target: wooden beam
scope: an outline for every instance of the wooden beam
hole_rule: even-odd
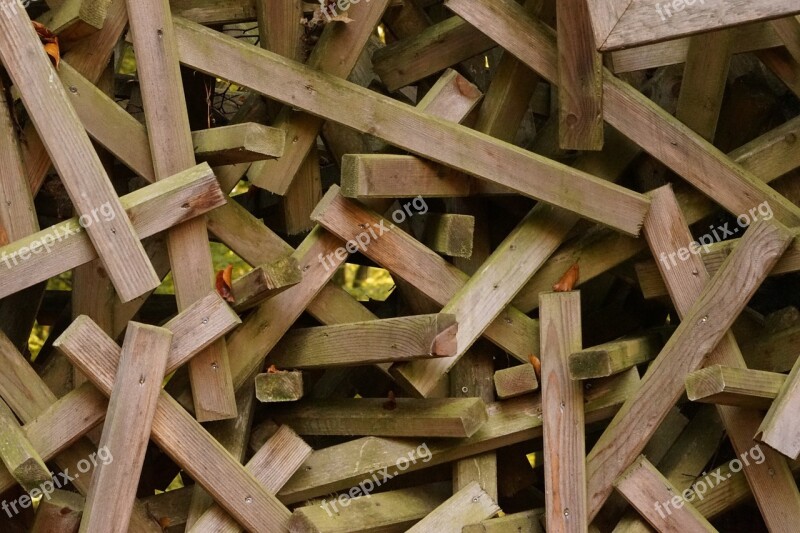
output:
[[[483,401],[477,398],[445,398],[423,399],[398,398],[394,401],[381,399],[360,398],[354,399],[310,401],[284,406],[274,406],[270,414],[278,423],[285,423],[302,435],[362,435],[408,437],[445,437],[464,438],[472,436],[487,420],[486,407]]]
[[[409,151],[481,178],[500,183],[521,193],[567,209],[630,234],[637,234],[649,203],[640,195],[587,174],[564,166],[462,126],[438,119],[396,101],[342,80],[286,61],[271,53],[248,46],[226,36],[176,18],[176,33],[178,37],[182,62],[204,72],[214,71],[217,75],[242,83],[263,94],[363,132],[372,134]],[[312,85],[313,93],[290,94],[284,87]],[[559,192],[568,180],[571,188],[580,190],[580,194],[572,194],[569,199]],[[374,117],[364,121],[365,113],[352,113],[352,109],[370,109]],[[287,84],[263,83],[269,77],[281,77]],[[212,57],[206,54],[210,41],[216,51]],[[376,131],[375,121],[392,125]],[[531,173],[542,179],[530,180]],[[432,138],[439,139],[435,144],[428,141]]]
[[[25,491],[40,490],[43,483],[51,481],[51,473],[37,451],[26,437],[11,410],[5,402],[0,401],[0,459],[17,482],[22,486]]]
[[[589,474],[589,513],[593,518],[611,491],[611,484],[642,450],[652,433],[681,395],[684,375],[698,368],[726,333],[751,296],[792,239],[794,235],[778,223],[759,220],[748,229],[739,252],[731,255],[720,270],[704,288],[684,317],[680,325],[649,368],[637,393],[620,411],[599,439],[587,457],[587,470]],[[673,227],[679,228],[682,220],[653,209],[646,222],[646,236],[649,243],[656,239],[666,239]],[[635,424],[637,439],[620,439],[619,435],[630,435]],[[752,257],[759,257],[763,260],[754,264]],[[738,289],[731,291],[732,285]]]
[[[539,389],[539,384],[534,367],[528,363],[523,364],[494,372],[493,379],[498,398],[505,399],[516,397],[533,392]]]
[[[137,67],[156,178],[160,180],[195,165],[194,152],[169,4],[167,0],[128,0],[127,5],[134,46],[137,53]],[[173,229],[168,235],[167,241],[179,311],[186,308],[213,288],[214,275],[210,248],[204,218],[198,218]],[[236,417],[235,396],[225,341],[221,338],[189,363],[189,370],[196,416],[202,422]],[[151,28],[160,28],[160,32],[152,32]]]
[[[800,225],[800,209],[765,184],[750,172],[733,163],[711,144],[685,126],[632,87],[604,68],[603,83],[603,114],[607,122],[731,213],[737,216],[765,201],[774,208],[776,218],[788,226]],[[525,13],[513,0],[446,0],[446,6],[491,36],[498,43],[552,83],[557,84],[557,51],[551,30]]]
[[[586,3],[580,0],[557,1],[558,65],[559,84],[558,88],[559,146],[563,149],[586,150],[601,150],[603,145],[603,120],[602,101],[603,67],[601,57],[594,47],[589,9]]]
[[[432,512],[451,495],[447,482],[427,485],[368,495],[368,498],[359,497],[348,500],[347,512],[331,513],[330,506],[338,502],[324,502],[320,505],[311,505],[296,508],[289,523],[290,531],[298,533],[333,533],[344,530],[353,533],[362,533],[389,528],[393,531],[405,531],[414,524]]]
[[[283,154],[285,141],[285,133],[278,128],[270,127],[255,123],[248,122],[192,132],[192,139],[196,160],[205,161],[214,166],[256,161],[277,158]]]
[[[798,377],[800,373],[800,363],[796,363],[783,383],[777,396],[769,408],[754,438],[768,445],[772,448],[793,459],[797,459],[800,454],[800,432],[795,421],[795,414],[800,403],[800,381]]]
[[[433,250],[444,255],[455,257],[469,258],[472,254],[473,245],[474,217],[467,215],[444,213],[430,213],[419,220],[423,224],[422,241]]]
[[[583,384],[571,380],[568,371],[568,359],[570,354],[581,346],[580,306],[580,293],[574,291],[566,293],[543,293],[540,297],[542,380],[542,406],[544,453],[547,458],[544,474],[547,530],[554,532],[582,532],[588,529],[587,503],[583,394]]]
[[[655,357],[663,346],[665,337],[664,333],[650,333],[650,334],[614,341],[578,351],[569,356],[569,371],[572,379],[576,380],[605,377],[624,371],[632,367],[650,360]]]
[[[477,524],[467,525],[462,529],[462,533],[510,533],[516,531],[525,531],[529,533],[545,533],[541,521],[545,509],[534,509],[532,510],[509,514],[500,517],[482,521]]]
[[[95,222],[86,224],[86,230],[122,301],[128,301],[158,286],[160,282],[133,228],[87,135],[70,104],[65,91],[60,84],[51,82],[56,76],[28,17],[16,1],[5,0],[0,18],[0,58],[16,86],[79,215]],[[95,220],[91,217],[100,210],[109,213],[105,220]]]
[[[793,326],[788,328],[755,337],[742,341],[742,349],[748,368],[780,373],[790,372],[797,359],[796,347],[798,338],[800,338],[800,326]]]
[[[689,493],[685,491],[679,496],[678,490],[673,487],[644,456],[640,456],[615,482],[614,486],[637,511],[644,516],[651,525],[659,531],[678,531],[713,532],[717,531],[700,513],[690,502],[686,497]]]
[[[73,218],[0,248],[0,269],[15,274],[0,276],[0,297],[6,296],[47,279],[98,257],[87,233],[83,231],[78,218]],[[224,198],[210,168],[204,164],[178,174],[162,182],[147,186],[122,197],[121,202],[134,222],[133,226],[141,239],[198,216],[224,203]]]
[[[51,9],[36,20],[45,25],[52,33],[57,34],[61,45],[73,43],[93,34],[103,27],[108,12],[109,0],[64,0],[59,6]]]
[[[32,528],[30,533],[78,533],[85,501],[83,497],[76,493],[64,490],[54,489],[47,497],[40,500]]]
[[[534,396],[517,398],[494,403],[487,406],[488,420],[471,438],[456,441],[444,440],[427,443],[411,439],[387,439],[368,437],[315,451],[306,463],[306,468],[299,471],[279,493],[280,500],[288,504],[302,501],[354,486],[377,469],[394,466],[396,458],[413,456],[423,459],[411,463],[405,472],[411,472],[479,454],[517,443],[542,438],[542,419],[529,413],[539,413],[541,408],[540,400]],[[621,403],[638,387],[639,377],[634,369],[626,373],[604,380],[595,381],[585,396],[585,415],[587,424],[611,417]]]
[[[693,372],[687,375],[685,382],[686,390],[689,400],[701,402],[742,407],[761,410],[769,409],[786,380],[786,375],[777,373],[718,365],[714,365]]]
[[[772,26],[786,47],[786,49],[796,62],[800,63],[800,19],[797,17],[787,17],[771,21]]]
[[[169,4],[174,15],[182,16],[199,24],[210,25],[219,25],[255,21],[257,17],[256,0],[170,0]]]
[[[287,257],[278,260],[272,263],[255,267],[252,271],[233,282],[231,291],[235,301],[233,306],[239,313],[255,306],[296,284],[302,280],[302,274],[295,258]]]
[[[433,116],[450,119],[454,122],[460,122],[468,116],[481,100],[483,95],[477,87],[456,71],[452,69],[447,69],[428,92],[417,103],[417,108]]]
[[[127,531],[147,448],[150,438],[151,427],[173,337],[172,332],[166,329],[133,322],[128,326],[112,391],[105,423],[98,450],[104,451],[112,458],[97,465],[81,522],[81,530],[86,532],[105,531],[122,533]]]
[[[247,464],[246,469],[254,475],[268,493],[272,495],[278,492],[293,474],[302,466],[313,450],[287,426],[281,426],[277,431],[256,453]],[[192,529],[192,533],[207,533],[216,532],[239,533],[242,529],[231,516],[227,514],[223,508],[214,504],[210,509],[206,511],[194,525]]]
[[[500,507],[488,495],[477,482],[473,482],[452,496],[423,519],[407,530],[408,533],[422,533],[430,531],[436,531],[457,530],[462,527],[494,516],[500,511]]]
[[[454,315],[435,314],[413,316],[291,330],[270,353],[269,362],[281,368],[314,368],[334,366],[360,365],[453,355],[456,350],[455,335],[458,327]]]
[[[294,371],[290,372],[286,371],[278,371],[280,372],[258,374],[255,379],[255,388],[256,398],[261,402],[283,402],[300,400],[303,396],[304,390],[302,372]]]

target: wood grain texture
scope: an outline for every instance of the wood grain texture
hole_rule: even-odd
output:
[[[81,532],[105,531],[119,533],[127,531],[147,448],[150,438],[151,427],[172,341],[172,332],[166,329],[133,322],[127,328],[100,442],[99,449],[110,455],[112,459],[97,464],[81,523]]]
[[[0,458],[5,466],[14,478],[26,491],[39,490],[43,483],[52,481],[49,470],[37,451],[30,442],[20,427],[12,411],[4,402],[0,401]]]
[[[165,0],[128,0],[127,4],[134,46],[137,54],[137,67],[155,173],[158,181],[195,165],[194,150],[189,123],[169,2]],[[179,309],[184,309],[212,289],[214,273],[205,221],[200,218],[174,228],[168,235],[167,245],[174,278],[176,297]],[[236,415],[235,396],[225,341],[221,338],[189,363],[189,370],[196,415],[201,422],[230,418]]]
[[[494,516],[500,509],[497,503],[493,501],[477,482],[473,482],[452,496],[423,519],[407,530],[408,533],[422,533],[430,531],[449,532],[455,533],[461,531],[462,527]]]
[[[0,248],[0,297],[9,295],[23,288],[31,286],[98,257],[88,235],[79,224],[79,219],[72,218]],[[121,198],[122,205],[126,209],[136,231],[141,238],[149,237],[174,225],[192,219],[224,203],[224,198],[208,165],[200,165],[160,182],[140,189]]]
[[[761,410],[768,410],[778,395],[786,379],[786,375],[778,373],[717,365],[713,365],[688,374],[685,381],[687,395],[690,400],[706,403],[744,407]]]
[[[237,163],[248,162],[280,157],[284,152],[285,136],[282,130],[259,124],[247,122],[192,132],[192,140],[196,159],[207,162],[211,165],[228,165]]]
[[[646,335],[636,336],[607,343],[584,349],[571,354],[569,358],[569,367],[570,375],[574,380],[605,377],[615,374],[652,359],[657,355],[664,343],[665,332],[657,332]]]
[[[278,371],[280,372],[257,374],[255,380],[255,388],[256,398],[262,403],[295,401],[300,400],[303,396],[304,392],[304,388],[302,372],[296,371]]]
[[[540,320],[541,338],[540,347],[544,454],[546,458],[544,475],[547,529],[553,532],[584,532],[588,527],[586,477],[583,385],[570,379],[568,368],[568,359],[570,354],[581,347],[580,304],[580,293],[575,291],[564,293],[543,293],[540,297]]]
[[[112,214],[106,221],[99,220],[86,225],[87,233],[105,266],[121,300],[128,301],[154,288],[160,283],[106,173],[61,84],[55,81],[55,72],[27,15],[16,0],[4,0],[1,8],[0,27],[3,37],[0,41],[0,57],[14,82],[79,215],[92,217],[92,211],[102,209]]]
[[[567,209],[630,234],[636,235],[649,204],[642,196],[584,173],[569,168],[462,126],[438,119],[393,100],[339,79],[286,61],[268,52],[249,47],[236,40],[176,18],[176,32],[178,36],[181,59],[184,63],[246,85],[261,93],[358,130],[374,135],[409,151],[479,177],[505,185],[520,193]],[[285,79],[286,84],[263,84],[268,77]],[[301,93],[281,89],[290,86],[312,87]],[[567,197],[559,192],[567,182],[573,192]],[[532,173],[542,178],[530,180]],[[235,67],[247,64],[247,69]]]
[[[289,257],[280,259],[272,263],[256,267],[250,272],[234,281],[231,290],[232,294],[235,299],[233,306],[239,313],[257,305],[294,285],[302,281],[302,273],[298,268],[296,259]]]
[[[517,513],[507,514],[501,517],[483,521],[477,524],[468,525],[463,528],[462,533],[509,533],[517,531],[524,531],[530,533],[545,533],[541,520],[544,510],[540,508]]]
[[[795,419],[800,399],[800,378],[800,364],[796,363],[783,383],[777,396],[769,408],[756,434],[755,438],[792,459],[796,459],[800,453],[800,436]]]
[[[43,498],[39,503],[31,533],[77,533],[79,528],[85,501],[83,497],[76,493],[64,490],[56,489],[47,498]]]
[[[503,399],[511,398],[534,392],[539,389],[539,385],[535,370],[532,365],[528,363],[496,371],[493,378],[494,383],[498,398]]]
[[[683,377],[700,366],[703,360],[716,346],[724,336],[753,293],[793,238],[791,233],[779,223],[762,221],[752,224],[745,235],[749,250],[739,247],[740,254],[731,255],[720,270],[702,290],[685,314],[680,325],[649,368],[637,393],[619,412],[590,452],[587,459],[590,516],[594,517],[611,491],[611,483],[638,455],[655,429],[683,392]],[[674,242],[680,242],[673,232],[685,227],[685,222],[674,215],[674,210],[658,210],[654,208],[647,219],[645,236],[655,250],[666,249]],[[637,439],[622,439],[618,436],[632,434],[635,426]]]

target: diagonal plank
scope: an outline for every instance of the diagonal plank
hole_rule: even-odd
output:
[[[642,195],[451,122],[436,118],[392,99],[329,75],[316,71],[179,18],[174,18],[181,61],[191,67],[239,83],[265,95],[311,113],[378,137],[409,151],[481,178],[504,185],[524,195],[556,205],[629,234],[637,235],[649,204]]]
[[[800,226],[800,209],[749,172],[737,165],[711,144],[605,68],[603,80],[603,115],[607,122],[731,213],[738,216],[766,200],[772,206],[778,219],[787,226]],[[552,30],[527,14],[511,0],[446,0],[446,6],[467,20],[552,83],[558,85],[557,52]]]
[[[30,115],[79,215],[92,217],[92,212],[102,209],[114,215],[87,225],[86,230],[121,299],[128,301],[158,286],[160,282],[106,173],[61,84],[55,81],[55,71],[44,51],[29,18],[17,0],[3,0],[0,4],[0,58],[15,84]]]

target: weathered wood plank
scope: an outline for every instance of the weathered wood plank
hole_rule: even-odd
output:
[[[800,376],[800,363],[796,363],[784,381],[777,396],[769,408],[756,434],[755,438],[792,459],[796,459],[800,453],[800,436],[795,419],[800,399],[798,374]]]
[[[108,12],[109,0],[64,0],[58,6],[43,14],[37,21],[43,24],[52,32],[58,35],[61,46],[67,44],[78,41],[95,33],[102,28]]]
[[[121,299],[128,301],[158,286],[160,282],[132,226],[86,133],[76,115],[61,84],[54,81],[55,72],[26,13],[16,0],[4,0],[0,24],[0,57],[19,91],[32,120],[44,143],[79,215],[87,217],[95,223],[86,224],[86,231],[108,272]],[[105,221],[91,219],[100,209],[110,214]]]
[[[444,255],[455,257],[469,258],[472,254],[473,247],[474,217],[467,215],[444,213],[430,213],[419,219],[424,226],[422,234],[422,241],[433,250]],[[412,227],[416,221],[412,219]]]
[[[209,25],[218,25],[253,21],[257,19],[257,10],[255,0],[170,0],[169,4],[173,14],[184,17],[200,24]]]
[[[713,365],[691,373],[686,377],[685,384],[688,397],[691,401],[743,407],[761,410],[769,409],[786,380],[786,375],[779,373],[717,365]]]
[[[650,334],[614,341],[578,351],[570,355],[569,362],[569,369],[572,379],[585,379],[605,377],[615,374],[650,360],[655,357],[663,346],[665,337],[664,333],[652,333]]]
[[[265,95],[358,130],[384,139],[402,148],[468,173],[509,187],[522,194],[554,204],[630,234],[636,234],[649,204],[642,196],[584,173],[569,168],[462,126],[433,117],[394,100],[334,77],[286,61],[271,53],[248,46],[233,39],[178,18],[175,22],[182,62],[205,72],[213,71],[218,75],[243,84]],[[560,192],[567,181],[571,189],[579,189],[581,194],[571,194],[568,199]],[[287,87],[311,86],[313,91],[298,93]],[[264,83],[268,78],[283,78],[286,84]],[[530,180],[532,173],[542,179]],[[215,54],[207,54],[210,45]]]
[[[480,486],[477,482],[473,482],[448,499],[423,519],[407,530],[410,533],[422,533],[430,531],[449,532],[456,533],[461,531],[462,527],[492,517],[500,511],[499,507]]]
[[[494,383],[498,398],[502,399],[506,399],[530,393],[539,389],[539,385],[533,365],[526,363],[509,368],[500,370],[495,372],[493,377]]]
[[[39,490],[43,483],[51,481],[51,476],[49,470],[37,451],[27,438],[17,421],[15,416],[5,402],[0,401],[0,459],[14,478],[26,491]]]
[[[615,487],[657,531],[681,533],[689,531],[696,532],[708,532],[717,531],[699,512],[689,501],[677,494],[678,490],[673,487],[644,456],[640,456],[614,483]]]
[[[99,448],[112,455],[112,461],[100,463],[96,468],[81,522],[81,530],[86,532],[105,531],[122,533],[127,531],[150,436],[151,427],[173,337],[172,332],[166,329],[133,322],[128,326],[112,391]]]
[[[544,533],[543,526],[541,520],[544,513],[544,509],[535,509],[533,510],[504,515],[504,516],[483,521],[479,523],[466,526],[462,529],[462,533],[511,533],[524,531],[530,533]]]
[[[285,133],[280,129],[249,122],[191,132],[194,148],[195,158],[200,161],[205,161],[214,166],[256,161],[280,157],[283,153],[285,142]]]
[[[195,165],[194,152],[169,4],[167,0],[128,0],[127,5],[134,46],[137,53],[137,68],[156,178],[160,180]],[[205,221],[202,217],[176,227],[168,234],[167,243],[179,310],[187,307],[213,289],[214,275]],[[236,404],[225,340],[221,338],[189,363],[189,370],[196,416],[201,422],[236,417]]]
[[[318,401],[307,401],[285,406],[275,406],[271,411],[272,418],[280,423],[285,423],[302,435],[366,435],[394,437],[449,437],[464,438],[472,436],[487,421],[486,406],[480,398],[438,398],[422,399],[398,398],[393,401],[369,398],[351,399],[329,399]]]
[[[279,259],[274,262],[255,267],[252,271],[233,282],[231,291],[235,301],[233,305],[237,312],[241,312],[257,305],[296,284],[302,280],[302,273],[298,267],[296,259],[290,257]]]
[[[455,353],[455,334],[457,326],[454,316],[445,314],[412,316],[328,326],[296,329],[288,333],[269,354],[269,362],[281,368],[311,368],[335,366],[360,365],[433,357],[449,356]]]
[[[73,218],[0,248],[0,268],[4,273],[0,278],[0,297],[6,296],[97,258],[97,253],[77,218]],[[142,239],[200,215],[223,204],[225,200],[210,168],[204,164],[175,175],[166,180],[140,189],[121,198],[121,202],[133,222],[133,227]]]
[[[580,305],[580,292],[573,291],[565,293],[543,293],[540,297],[542,404],[544,453],[546,458],[544,474],[547,530],[554,532],[582,532],[588,529],[586,477],[583,385],[570,379],[568,368],[568,356],[581,346]]]
[[[40,500],[32,528],[30,533],[77,533],[79,528],[85,502],[83,497],[76,493],[64,490],[56,489],[46,497]]]
[[[296,401],[301,399],[304,393],[303,378],[302,372],[295,371],[291,372],[283,371],[272,373],[258,374],[255,379],[255,390],[256,398],[261,402],[277,402]]]

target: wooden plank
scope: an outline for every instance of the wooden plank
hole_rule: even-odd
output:
[[[430,248],[439,253],[453,257],[469,258],[472,254],[473,243],[474,217],[467,215],[444,213],[430,213],[419,220],[425,226],[422,235],[422,241]]]
[[[39,490],[43,483],[52,481],[49,470],[37,451],[24,434],[11,410],[5,402],[0,401],[0,459],[14,478],[26,491]]]
[[[255,388],[256,398],[261,402],[277,402],[296,401],[302,399],[304,391],[302,372],[295,371],[291,372],[283,371],[273,373],[257,374],[255,381]]]
[[[499,507],[480,486],[477,482],[474,482],[452,496],[423,519],[407,530],[410,533],[421,533],[429,531],[451,532],[455,533],[461,531],[462,527],[491,517],[500,511]]]
[[[650,333],[650,334],[614,341],[578,351],[569,356],[569,368],[570,376],[575,380],[605,377],[624,371],[632,367],[650,360],[656,356],[664,344],[664,333]]]
[[[459,125],[438,119],[391,99],[341,80],[286,61],[268,52],[250,47],[231,38],[176,18],[176,33],[178,37],[182,62],[202,71],[210,72],[248,86],[261,93],[363,132],[372,134],[409,151],[479,177],[499,183],[524,194],[559,206],[631,234],[636,234],[648,206],[642,196],[582,172],[573,170]],[[312,85],[313,93],[289,94],[284,86]],[[559,192],[568,180],[571,189],[579,189],[580,193],[567,198]],[[269,76],[285,79],[288,85],[263,82],[269,70]],[[213,43],[214,56],[206,54],[209,43]],[[378,131],[375,123],[390,124]],[[351,113],[351,109],[361,109],[363,113]],[[542,179],[530,180],[532,173]]]
[[[270,353],[269,361],[280,368],[314,368],[334,366],[360,365],[453,355],[455,351],[455,334],[457,326],[454,315],[434,314],[394,318],[320,327],[294,329],[286,335]]]
[[[719,271],[704,288],[684,317],[680,325],[649,368],[637,393],[619,412],[590,452],[587,459],[587,470],[589,474],[589,513],[593,518],[611,491],[611,483],[640,453],[648,439],[671,407],[676,403],[683,389],[683,376],[701,365],[704,357],[710,353],[726,333],[751,296],[792,239],[792,234],[779,223],[758,221],[749,228],[743,240],[751,250],[730,256]],[[664,227],[678,226],[682,222],[663,214],[660,219],[653,211],[646,221],[646,235],[648,242],[665,237]],[[630,435],[634,424],[636,428],[637,439],[620,439],[618,435]],[[764,261],[754,264],[752,257],[760,257]],[[737,287],[736,291],[729,290],[733,286]]]
[[[303,464],[312,452],[311,448],[287,426],[281,426],[273,436],[261,447],[247,464],[246,469],[255,476],[269,494],[274,495]],[[231,516],[226,513],[220,506],[214,505],[204,513],[191,529],[192,533],[240,533],[242,529]]]
[[[194,152],[178,58],[177,49],[168,0],[128,1],[127,5],[134,46],[137,53],[137,68],[155,171],[158,181],[195,165]],[[173,273],[178,309],[182,310],[204,296],[213,286],[214,273],[206,228],[202,217],[174,228],[168,235],[167,244]],[[235,397],[225,340],[221,339],[188,363],[196,417],[202,422],[236,417]],[[150,28],[160,28],[161,32],[151,32]]]
[[[38,18],[38,22],[42,23],[52,32],[58,35],[61,45],[69,44],[80,40],[95,33],[102,28],[108,12],[109,0],[64,0],[60,5],[51,9]]]
[[[559,84],[558,88],[559,146],[563,149],[586,150],[601,150],[603,145],[603,113],[602,109],[603,75],[601,55],[594,48],[589,8],[586,3],[579,0],[557,1],[558,67]]]
[[[525,531],[531,533],[545,533],[541,521],[542,516],[544,513],[544,509],[535,509],[516,513],[504,515],[504,516],[483,521],[479,523],[466,526],[462,529],[462,533],[511,533],[517,531]]]
[[[200,484],[242,525],[256,533],[267,532],[283,528],[291,514],[248,472],[188,413],[166,392],[161,391],[156,408],[151,435],[155,443]],[[66,331],[56,342],[60,350],[84,372],[92,383],[108,396],[111,391],[119,358],[119,348],[91,352],[80,345],[74,346]],[[114,342],[106,336],[104,342]]]
[[[0,268],[14,275],[0,275],[0,297],[6,296],[97,258],[97,253],[77,218],[73,218],[0,248]],[[224,198],[210,168],[203,164],[178,174],[166,180],[140,189],[121,198],[122,204],[134,222],[133,227],[141,238],[145,238],[179,223],[192,219],[224,203]]]
[[[451,495],[447,482],[427,485],[368,495],[368,498],[360,497],[349,499],[346,511],[333,514],[329,509],[332,504],[310,505],[296,508],[289,523],[290,531],[297,533],[364,533],[377,530],[387,532],[404,532],[415,523],[429,514]]]
[[[84,498],[78,494],[66,490],[54,489],[47,497],[40,500],[32,528],[30,533],[78,533],[84,506]]]
[[[368,398],[353,399],[328,399],[320,401],[308,401],[285,406],[275,406],[271,411],[272,418],[280,423],[285,423],[302,435],[362,435],[408,437],[445,437],[464,438],[472,436],[487,421],[486,406],[480,398],[438,398],[422,399],[398,398],[394,401]]]
[[[615,13],[616,21],[609,26],[595,29],[596,44],[599,50],[608,51],[671,39],[691,34],[740,25],[760,20],[777,18],[798,13],[800,8],[790,2],[772,2],[765,0],[749,1],[735,0],[729,5],[722,6],[718,4],[701,2],[692,5],[680,3],[665,4],[654,0],[644,0],[629,3],[624,11]]]
[[[798,335],[800,335],[800,327],[795,326],[783,330],[745,340],[742,343],[742,349],[748,368],[773,372],[789,372],[798,358],[796,350]]]
[[[717,531],[699,512],[692,504],[683,497],[677,494],[678,490],[673,487],[644,456],[640,456],[615,482],[615,487],[637,511],[645,517],[649,523],[659,531],[676,533],[690,531],[696,532],[707,531]]]
[[[151,427],[172,341],[172,332],[163,328],[132,322],[128,326],[112,391],[99,448],[112,455],[112,461],[100,463],[96,468],[81,522],[81,531],[89,532],[98,531],[123,532],[127,531],[147,448],[150,438]]]
[[[796,17],[787,17],[771,21],[772,26],[786,47],[786,49],[796,62],[800,62],[800,20]]]
[[[541,357],[543,433],[544,453],[547,458],[544,475],[547,530],[555,532],[582,532],[588,529],[587,503],[583,394],[583,384],[571,380],[568,371],[568,360],[571,353],[581,347],[580,304],[580,292],[573,291],[565,293],[543,293],[540,297]]]
[[[182,16],[199,24],[210,25],[218,25],[254,21],[257,17],[256,0],[170,0],[169,4],[173,14]]]
[[[396,475],[395,458],[412,457],[420,459],[409,465],[405,472],[411,472],[479,454],[517,443],[542,438],[541,401],[536,396],[517,398],[494,403],[487,406],[488,421],[472,437],[456,441],[444,440],[427,443],[411,439],[387,439],[368,437],[315,451],[306,463],[306,467],[296,473],[279,494],[281,501],[288,504],[350,488],[378,469],[386,467],[390,475]],[[639,375],[633,370],[605,380],[596,380],[586,394],[585,415],[588,424],[609,418],[630,393],[638,387]]]
[[[777,373],[718,365],[713,365],[691,373],[686,377],[685,384],[688,397],[691,401],[743,407],[754,409],[765,410],[769,409],[786,380],[786,375]]]
[[[440,305],[447,305],[457,293],[462,293],[468,281],[467,276],[407,234],[398,229],[393,229],[372,240],[362,252],[398,277],[412,284]],[[342,239],[353,240],[362,232],[361,227],[386,228],[387,220],[351,201],[337,195],[337,189],[334,185],[314,213],[315,220]],[[538,342],[538,333],[535,322],[508,306],[486,329],[487,337],[525,363],[531,346]],[[434,385],[458,359],[442,358],[444,362],[436,365],[435,375],[422,376],[425,388]],[[459,328],[459,336],[463,335],[463,318],[455,312]],[[470,319],[480,328],[485,317],[474,317]],[[459,341],[457,345],[459,352],[468,348]],[[470,326],[467,331],[470,338],[476,330]],[[471,309],[466,300],[461,304],[463,309]]]
[[[69,102],[65,91],[59,83],[53,82],[55,74],[27,15],[16,2],[6,1],[0,17],[0,31],[4,37],[0,42],[0,57],[19,91],[33,121],[51,157],[79,215],[91,218],[101,209],[113,215],[114,223],[102,222],[87,224],[86,230],[122,300],[128,301],[156,287],[160,283],[94,149]]]
[[[800,225],[800,209],[770,188],[748,171],[733,163],[712,145],[693,132],[632,87],[604,68],[603,85],[603,114],[608,123],[734,215],[745,213],[751,208],[765,201],[774,208],[776,218],[788,226]],[[512,0],[499,0],[491,3],[485,0],[446,0],[447,7],[480,28],[498,43],[552,83],[558,84],[556,48],[552,33],[544,24],[531,18]]]
[[[530,393],[538,390],[539,386],[534,367],[528,363],[501,370],[495,372],[493,377],[494,383],[498,398],[502,399],[506,399]]]
[[[783,383],[777,396],[769,408],[756,434],[755,439],[768,445],[772,448],[793,459],[797,459],[800,454],[800,434],[794,421],[797,406],[800,401],[798,392],[798,375],[800,375],[800,363],[796,363]]]
[[[205,161],[214,166],[256,161],[280,157],[284,153],[285,135],[282,130],[250,122],[191,132],[196,160]]]
[[[272,263],[255,267],[252,271],[233,282],[231,292],[235,300],[233,306],[239,313],[255,306],[296,284],[302,280],[302,273],[298,267],[296,259],[290,257],[280,259]]]

